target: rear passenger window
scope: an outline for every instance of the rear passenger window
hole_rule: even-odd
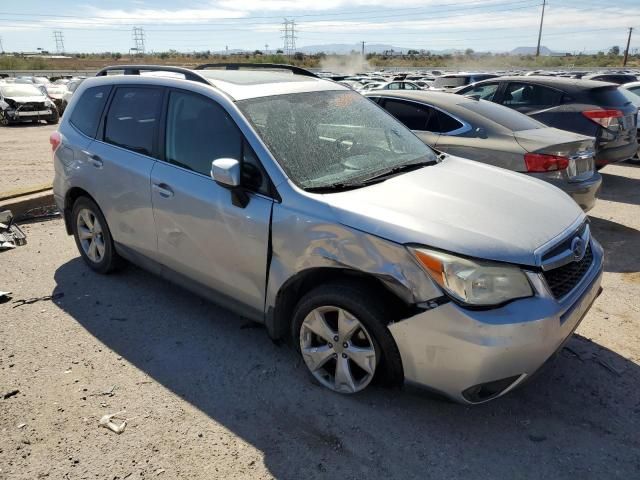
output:
[[[429,131],[446,134],[450,133],[463,127],[464,125],[459,121],[447,114],[438,110],[434,110],[434,114],[430,123],[429,127]]]
[[[122,147],[137,153],[152,156],[155,136],[158,128],[163,93],[162,89],[141,87],[122,87],[117,89],[110,106],[106,121],[104,141]]]
[[[503,104],[512,107],[519,107],[534,106],[539,108],[550,107],[558,103],[562,93],[556,90],[539,85],[516,83],[509,83],[503,97]]]
[[[406,126],[412,130],[424,131],[427,130],[427,124],[431,110],[428,106],[424,106],[416,103],[397,100],[386,99],[384,102],[384,108]]]
[[[97,130],[104,107],[111,89],[111,86],[101,86],[87,89],[82,95],[74,108],[70,118],[70,123],[76,128],[84,134],[90,137],[95,138]]]

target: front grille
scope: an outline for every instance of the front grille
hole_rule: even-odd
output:
[[[593,255],[590,243],[582,260],[572,262],[557,268],[544,272],[543,275],[548,286],[555,298],[559,299],[571,292],[582,279],[590,267],[593,261]]]
[[[40,111],[45,110],[45,106],[44,102],[25,102],[27,103],[19,104],[18,106],[20,110],[21,111],[25,112],[32,111]]]

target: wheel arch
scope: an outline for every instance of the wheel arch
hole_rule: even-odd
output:
[[[88,198],[98,205],[98,208],[100,208],[98,204],[94,198],[84,189],[80,187],[72,187],[65,193],[63,216],[66,230],[69,235],[73,234],[72,222],[71,215],[73,207],[77,199],[84,196]]]
[[[390,311],[394,312],[394,317],[389,319],[389,323],[402,318],[406,318],[414,313],[416,307],[408,303],[395,292],[390,289],[381,279],[372,274],[353,269],[336,267],[313,267],[301,271],[290,278],[283,284],[277,293],[274,306],[268,308],[266,319],[266,324],[268,332],[272,339],[277,340],[286,339],[289,334],[294,310],[300,298],[317,286],[328,283],[353,282],[365,287],[373,295],[390,305]]]

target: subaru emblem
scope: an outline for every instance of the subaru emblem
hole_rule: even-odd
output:
[[[585,254],[586,248],[585,242],[579,236],[573,239],[571,245],[571,249],[573,253],[575,261],[581,261]]]

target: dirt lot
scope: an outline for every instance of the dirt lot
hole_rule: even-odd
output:
[[[640,210],[640,165],[622,164],[605,168],[603,198],[591,214],[593,232],[607,251],[603,293],[561,355],[528,386],[492,403],[472,408],[444,402],[421,393],[377,388],[351,397],[337,396],[311,383],[300,360],[288,347],[273,345],[262,328],[133,267],[112,276],[98,276],[85,267],[59,219],[26,225],[29,245],[0,254],[0,290],[13,290],[13,300],[0,306],[0,394],[19,393],[0,400],[0,479],[101,479],[328,478],[567,479],[638,478],[640,470]],[[120,436],[98,426],[101,416],[121,411],[130,421]],[[36,132],[46,140],[48,127],[0,129],[4,159],[7,132]],[[25,137],[24,162],[44,157],[34,135],[32,151]],[[62,298],[23,305],[13,301],[54,294]]]
[[[7,192],[27,187],[51,182],[53,174],[53,166],[51,156],[51,147],[49,143],[49,135],[57,129],[57,125],[48,125],[43,122],[39,124],[28,123],[12,125],[8,127],[0,127],[0,197]]]

